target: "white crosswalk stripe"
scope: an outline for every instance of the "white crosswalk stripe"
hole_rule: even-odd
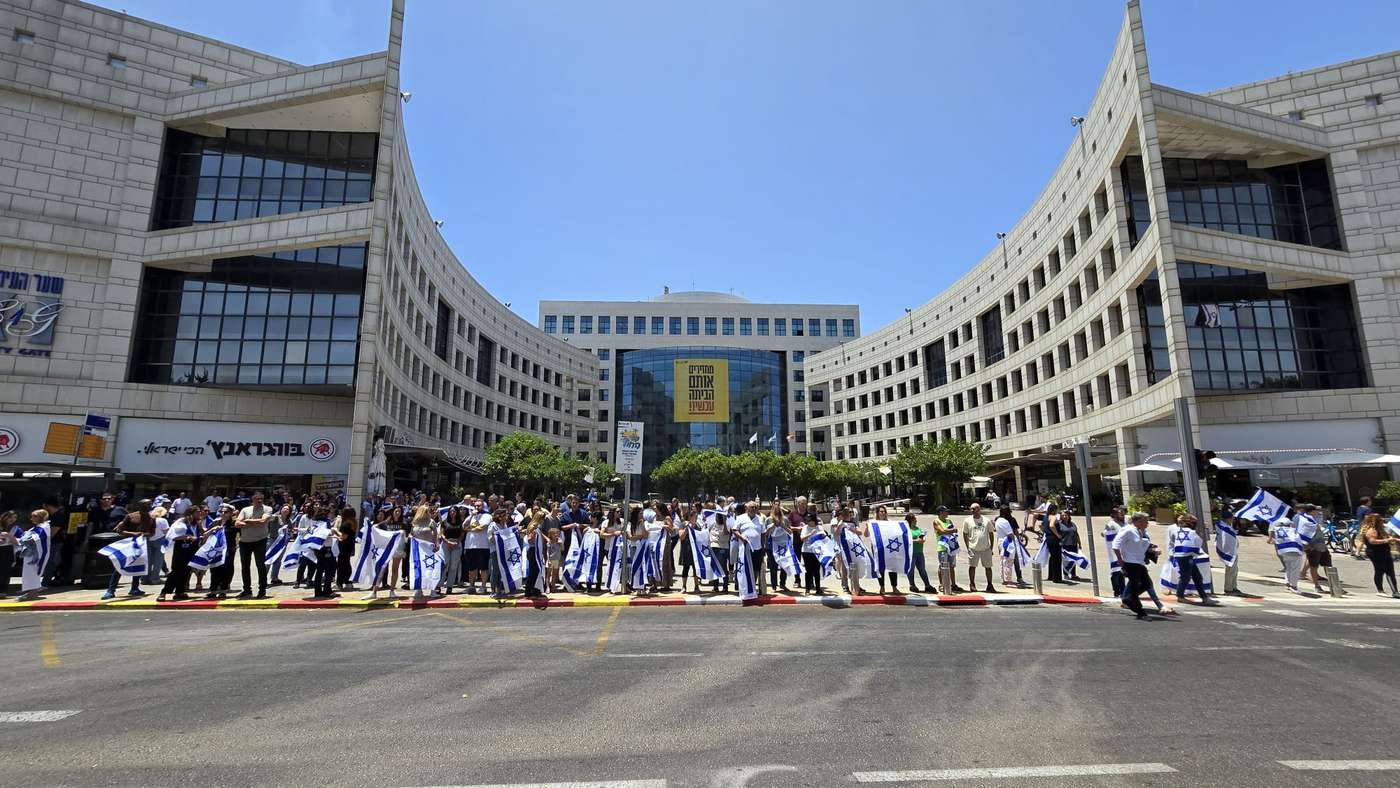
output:
[[[666,788],[668,782],[663,779],[657,780],[619,780],[605,781],[528,783],[434,786],[427,786],[421,788]]]
[[[1342,638],[1318,638],[1319,641],[1333,645],[1356,649],[1385,649],[1390,648],[1387,646],[1363,642],[1355,640]]]
[[[1056,778],[1083,776],[1106,776],[1163,773],[1174,773],[1176,769],[1161,763],[1122,763],[1110,764],[975,768],[931,770],[856,772],[852,776],[855,781],[861,783],[935,781],[987,779]]]
[[[1306,761],[1291,760],[1277,762],[1293,770],[1308,771],[1375,771],[1400,770],[1400,760],[1320,760]]]
[[[37,710],[33,711],[0,712],[0,723],[21,723],[52,722],[61,720],[77,714],[82,710]]]

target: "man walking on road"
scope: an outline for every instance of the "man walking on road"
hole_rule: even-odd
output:
[[[1113,548],[1114,554],[1122,567],[1125,581],[1122,602],[1141,620],[1148,617],[1139,598],[1140,594],[1152,587],[1146,565],[1148,552],[1151,545],[1147,531],[1149,519],[1145,512],[1134,512],[1131,517],[1130,527],[1121,529],[1114,541]]]
[[[979,565],[984,568],[986,580],[985,593],[998,593],[993,585],[993,573],[992,524],[982,516],[980,504],[973,503],[970,508],[971,515],[964,519],[962,526],[963,541],[968,551],[969,571],[969,591],[975,593],[977,589],[975,572]]]
[[[242,566],[242,575],[243,587],[237,598],[244,599],[252,597],[250,562],[256,565],[259,583],[256,599],[266,599],[267,581],[267,567],[264,559],[268,536],[268,523],[272,518],[272,510],[264,504],[263,492],[253,492],[251,499],[251,505],[242,509],[235,522],[239,530],[239,553]]]

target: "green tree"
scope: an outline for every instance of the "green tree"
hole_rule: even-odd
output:
[[[960,440],[936,442],[924,440],[912,443],[902,448],[890,465],[896,482],[905,484],[932,487],[937,501],[941,503],[945,486],[966,481],[972,476],[982,474],[986,467],[985,446]]]
[[[484,467],[486,476],[494,482],[517,487],[530,496],[567,484],[576,475],[581,479],[582,473],[574,463],[578,463],[565,455],[560,450],[539,436],[523,432],[516,432],[502,438],[487,449]]]

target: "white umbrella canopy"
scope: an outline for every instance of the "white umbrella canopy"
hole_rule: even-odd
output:
[[[1127,471],[1143,471],[1180,472],[1182,468],[1179,457],[1173,457],[1144,463],[1126,468]],[[1217,456],[1210,460],[1213,467],[1222,470],[1238,470],[1270,467],[1259,463],[1244,460],[1227,458]]]
[[[1321,466],[1325,467],[1356,466],[1370,466],[1400,464],[1400,455],[1388,454],[1380,454],[1369,452],[1329,452],[1322,454],[1309,456],[1285,463],[1289,466]]]
[[[1181,472],[1181,467],[1179,463],[1171,464],[1150,463],[1143,463],[1129,467],[1123,470],[1130,471],[1172,472]]]

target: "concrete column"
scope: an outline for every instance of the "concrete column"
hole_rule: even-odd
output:
[[[1131,472],[1123,470],[1139,462],[1138,455],[1136,429],[1128,427],[1114,429],[1114,435],[1118,453],[1118,467],[1121,480],[1121,489],[1124,503],[1133,496],[1141,492],[1142,487],[1139,482],[1140,476],[1138,472]]]

